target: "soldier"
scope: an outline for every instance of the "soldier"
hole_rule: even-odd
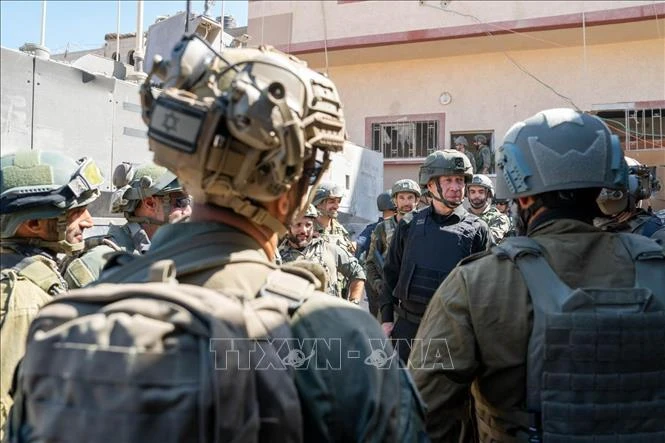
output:
[[[468,141],[466,137],[460,135],[454,139],[455,149],[465,154],[469,160],[472,166],[473,172],[475,173],[477,172],[476,163],[475,157],[473,153],[468,151]]]
[[[510,219],[505,215],[500,212],[491,204],[494,196],[494,186],[490,178],[482,174],[476,174],[467,186],[467,194],[470,206],[470,212],[476,215],[486,222],[490,230],[493,243],[498,244],[511,229]]]
[[[419,172],[420,185],[426,185],[432,196],[432,206],[404,216],[394,234],[384,266],[384,288],[381,306],[382,324],[385,333],[392,338],[402,360],[407,361],[412,340],[431,297],[448,274],[462,258],[487,249],[491,242],[488,226],[481,219],[465,210],[462,205],[466,183],[470,182],[473,175],[471,165],[466,156],[455,150],[434,151],[427,157]],[[397,314],[396,322],[393,314]]]
[[[493,201],[494,201],[494,205],[498,211],[502,214],[506,215],[510,219],[511,215],[510,214],[510,200],[508,199],[504,199],[494,198]]]
[[[337,220],[339,207],[344,194],[342,187],[332,183],[321,183],[317,190],[314,198],[312,202],[319,212],[315,227],[318,234],[331,242],[336,243],[345,248],[352,254],[355,254],[356,248],[356,244],[352,241],[348,232]]]
[[[123,251],[130,254],[143,254],[149,249],[151,240],[158,228],[163,225],[186,220],[191,214],[191,198],[183,190],[175,175],[163,167],[148,163],[138,166],[123,162],[115,168],[112,182],[117,189],[112,198],[111,213],[123,213],[127,223],[121,226],[110,224],[108,234],[86,240],[86,251],[79,257],[72,260],[67,266],[64,275],[70,289],[82,287],[98,279],[111,254],[118,251]]]
[[[356,252],[356,256],[360,262],[365,268],[365,272],[367,275],[367,269],[366,264],[368,251],[370,246],[372,234],[377,225],[381,222],[395,215],[396,208],[391,196],[391,189],[381,194],[377,197],[377,207],[378,211],[382,212],[382,216],[380,216],[378,221],[367,225],[358,237],[357,242],[358,248]],[[379,294],[375,292],[371,284],[365,283],[365,291],[367,296],[370,313],[376,317],[379,312]]]
[[[408,374],[383,358],[382,330],[369,313],[350,303],[314,290],[317,280],[305,269],[279,268],[274,264],[278,236],[308,207],[310,195],[329,166],[331,153],[343,150],[345,130],[341,103],[334,83],[299,60],[268,47],[225,50],[222,56],[195,35],[182,37],[168,62],[157,59],[141,90],[142,109],[155,162],[174,172],[194,199],[190,222],[162,226],[153,237],[149,252],[140,256],[123,255],[128,260],[104,275],[94,287],[78,290],[75,296],[102,307],[92,315],[85,310],[52,334],[32,334],[17,382],[23,408],[13,408],[10,437],[29,436],[36,440],[106,442],[117,433],[119,441],[366,441],[401,441],[401,435],[413,438],[423,431],[418,422],[417,396],[409,390]],[[155,74],[163,81],[163,91],[156,99],[151,92]],[[73,315],[65,300],[49,306],[65,315]],[[375,358],[367,352],[375,341],[381,354]],[[287,367],[262,366],[263,357]],[[119,292],[122,301],[112,295],[99,298],[99,292]],[[289,349],[294,343],[290,337],[299,337],[299,349]],[[49,329],[54,322],[47,321],[36,327]],[[337,352],[336,341],[344,344],[344,352]],[[275,333],[282,340],[273,346]]]
[[[630,440],[636,436],[645,441],[663,440],[662,408],[665,396],[665,341],[663,337],[665,296],[665,257],[656,243],[635,235],[619,235],[600,231],[592,225],[596,198],[602,187],[614,189],[625,186],[625,171],[619,140],[598,117],[568,109],[550,109],[515,124],[506,135],[497,157],[497,195],[517,200],[521,231],[529,237],[508,238],[490,251],[462,260],[435,293],[416,336],[423,345],[414,347],[410,363],[419,390],[428,405],[428,433],[434,442],[461,441],[469,430],[468,395],[473,394],[479,439],[483,442],[508,441],[573,441]],[[633,408],[640,408],[640,414],[632,414]]]
[[[326,279],[325,292],[338,297],[342,297],[342,289],[338,285],[338,272],[349,282],[349,301],[359,304],[362,299],[366,279],[365,273],[355,257],[350,255],[347,251],[338,245],[330,243],[319,237],[313,237],[314,229],[314,221],[318,215],[317,210],[311,204],[303,216],[296,220],[289,227],[289,232],[279,248],[279,252],[283,263],[288,263],[303,260],[319,263],[324,268]]]
[[[395,182],[391,190],[391,198],[397,206],[397,213],[393,216],[379,223],[373,232],[371,238],[367,261],[367,273],[369,284],[377,294],[382,294],[384,285],[383,268],[384,264],[392,239],[394,233],[400,221],[407,214],[411,212],[414,208],[421,195],[420,187],[415,181],[408,179],[403,179]]]
[[[641,208],[641,202],[650,198],[653,193],[659,191],[661,186],[659,181],[654,175],[651,169],[638,163],[632,159],[626,158],[627,162],[634,163],[629,166],[628,187],[626,191],[603,189],[597,200],[598,206],[607,217],[600,217],[594,222],[597,227],[610,232],[628,232],[643,235],[658,241],[665,246],[665,220],[652,213]]]
[[[375,228],[380,222],[389,218],[395,215],[396,208],[391,196],[391,189],[379,194],[376,200],[377,205],[377,209],[381,214],[376,222],[368,224],[359,235],[357,239],[357,245],[356,256],[361,262],[366,260],[367,254],[370,244],[371,235]]]
[[[99,187],[103,180],[101,173],[93,160],[85,158],[75,161],[61,153],[33,150],[4,155],[0,159],[0,202],[1,214],[0,267],[0,331],[2,355],[0,367],[0,435],[3,431],[8,412],[12,402],[9,392],[15,367],[23,355],[30,323],[40,308],[54,296],[66,292],[67,285],[59,271],[58,254],[71,254],[83,248],[83,230],[93,227],[93,221],[86,207],[100,195]]]
[[[490,149],[487,145],[487,139],[485,135],[479,134],[474,136],[474,140],[473,143],[475,147],[476,153],[476,165],[477,167],[476,172],[480,174],[487,174],[494,173],[494,166],[492,160],[492,154]]]

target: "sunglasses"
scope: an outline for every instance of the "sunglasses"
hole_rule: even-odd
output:
[[[182,196],[178,197],[171,197],[171,203],[173,207],[180,209],[184,209],[191,205],[192,201],[191,197],[187,196]]]

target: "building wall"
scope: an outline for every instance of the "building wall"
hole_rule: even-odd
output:
[[[650,7],[659,2],[647,1],[544,1],[540,2],[530,1],[423,1],[250,1],[248,5],[248,33],[254,37],[253,43],[297,45],[301,43],[323,40],[324,36],[331,40],[418,30],[448,28],[467,25],[478,25],[478,20],[484,23],[544,18],[560,15],[590,13],[597,11],[613,11],[628,7],[646,6]],[[324,15],[326,26],[322,25]]]

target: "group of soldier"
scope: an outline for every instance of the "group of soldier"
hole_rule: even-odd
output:
[[[418,181],[402,179],[376,201],[383,218],[353,241],[336,217],[343,194],[338,186],[320,181],[333,153],[343,149],[345,130],[341,104],[334,83],[294,58],[269,49],[228,49],[222,57],[195,37],[186,37],[174,50],[169,64],[157,63],[140,93],[154,163],[118,165],[113,176],[112,212],[123,213],[127,223],[84,241],[84,231],[94,224],[87,208],[100,194],[103,176],[91,158],[76,160],[50,151],[21,151],[1,156],[0,167],[2,236],[0,244],[2,257],[0,331],[2,342],[0,427],[9,441],[551,441],[663,441],[665,431],[665,260],[662,219],[636,206],[658,185],[645,168],[627,164],[617,138],[598,117],[570,109],[548,109],[512,126],[496,153],[496,186],[487,175],[492,168],[455,148],[432,152],[420,167]],[[151,77],[160,77],[164,92],[154,98]],[[367,291],[371,314],[357,306]],[[341,340],[341,351],[337,356],[332,341]],[[327,346],[312,346],[314,340],[326,340]],[[612,233],[633,230],[644,235]],[[292,339],[304,348],[289,348]]]
[[[464,154],[468,159],[474,173],[483,174],[488,174],[496,172],[495,171],[493,150],[487,145],[487,137],[482,134],[478,134],[473,137],[473,147],[470,147],[467,137],[463,135],[455,136],[454,143],[455,149]]]

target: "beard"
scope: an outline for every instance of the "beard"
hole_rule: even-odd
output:
[[[307,246],[310,242],[312,238],[312,237],[306,234],[299,234],[297,235],[289,234],[289,240],[296,248],[301,249]]]
[[[477,198],[475,199],[470,199],[469,202],[472,208],[476,209],[480,209],[484,207],[487,203],[488,199],[484,198],[484,199]]]
[[[413,211],[413,205],[409,204],[407,205],[405,205],[398,207],[398,212],[403,215],[412,211]]]

